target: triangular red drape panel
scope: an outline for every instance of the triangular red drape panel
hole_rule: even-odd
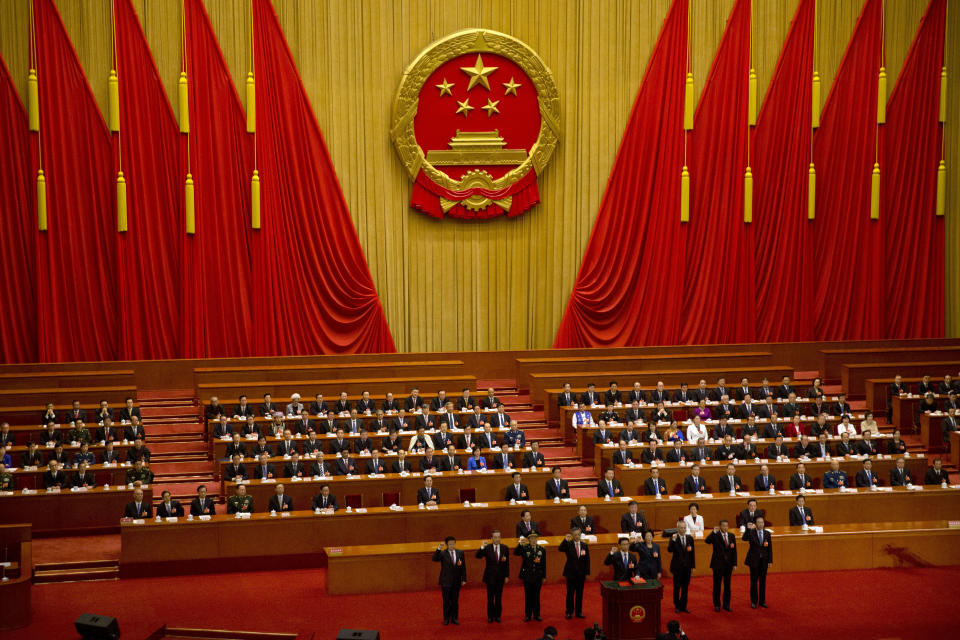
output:
[[[395,348],[378,295],[326,147],[272,5],[268,0],[253,0],[254,59],[257,88],[257,164],[262,186],[262,230],[253,232],[252,251],[254,290],[280,292],[283,303],[278,307],[255,303],[251,311],[257,327],[253,340],[257,354],[275,354],[361,352],[394,352]]]
[[[118,304],[115,279],[116,267],[115,175],[110,140],[105,124],[56,8],[51,0],[33,0],[40,108],[40,143],[47,188],[48,232],[40,233],[37,242],[37,321],[38,357],[40,361],[91,360],[114,360],[118,354]]]
[[[0,296],[7,308],[0,323],[0,362],[31,362],[37,359],[36,321],[38,313],[35,276],[36,230],[36,215],[33,177],[29,174],[30,160],[30,143],[26,113],[17,93],[5,63],[0,58],[0,157],[4,168],[0,173],[0,267],[4,276],[0,280]],[[48,311],[57,310],[57,304],[47,306]]]
[[[130,0],[115,0],[117,67],[120,89],[120,136],[122,167],[127,185],[128,232],[116,234],[117,246],[120,335],[119,358],[124,359],[176,358],[181,355],[180,307],[183,219],[184,144],[137,17]]]
[[[885,234],[884,253],[885,279],[885,335],[892,338],[941,337],[944,332],[944,305],[942,280],[944,272],[944,220],[935,216],[936,196],[936,175],[941,153],[942,128],[938,121],[940,93],[940,73],[943,57],[946,0],[932,0],[922,20],[889,100],[881,153],[881,221]]]
[[[678,333],[683,290],[672,282],[670,275],[682,271],[683,250],[676,241],[680,234],[680,176],[683,154],[682,114],[687,42],[687,0],[674,0],[654,49],[632,110],[571,297],[555,340],[555,347],[613,346],[627,344],[653,344],[670,342]]]
[[[813,227],[814,262],[809,273],[797,276],[814,278],[814,340],[872,339],[882,338],[884,309],[880,308],[884,301],[883,282],[882,229],[879,223],[870,219],[871,176],[876,156],[877,91],[882,29],[881,0],[867,0],[858,21],[823,108],[820,126],[814,135],[814,159],[817,171],[816,216]]]
[[[776,66],[772,80],[758,117],[751,148],[754,183],[754,249],[756,272],[756,330],[755,341],[810,340],[812,328],[811,298],[814,278],[807,277],[812,263],[810,238],[811,230],[807,217],[808,172],[811,159],[811,122],[814,20],[815,0],[801,0],[793,19]]]

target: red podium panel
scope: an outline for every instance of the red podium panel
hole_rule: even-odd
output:
[[[660,612],[663,586],[658,580],[650,580],[643,584],[624,586],[617,582],[611,581],[601,582],[601,592],[603,604],[603,628],[608,640],[655,640],[660,628]]]

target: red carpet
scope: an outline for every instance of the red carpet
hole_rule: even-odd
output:
[[[543,624],[521,622],[522,588],[512,582],[505,591],[503,624],[487,625],[485,614],[485,593],[481,586],[464,589],[460,599],[461,626],[442,627],[439,591],[342,596],[325,595],[325,570],[286,571],[34,586],[32,627],[3,635],[4,639],[75,638],[71,622],[83,611],[117,616],[124,640],[140,640],[164,623],[185,627],[224,628],[234,630],[298,632],[306,640],[316,631],[316,640],[332,639],[339,628],[379,628],[385,640],[436,638],[528,640],[539,637],[545,624],[553,624],[561,631],[560,638],[582,639],[582,630],[600,616],[599,584],[588,582],[585,606],[586,620],[568,621],[563,618],[563,585],[550,585],[543,590]],[[944,568],[773,574],[768,579],[768,610],[750,610],[748,596],[748,578],[740,569],[734,579],[733,613],[715,614],[711,606],[711,578],[695,578],[690,589],[689,615],[674,616],[668,579],[665,586],[664,619],[678,617],[691,638],[761,638],[883,640],[949,637],[956,629],[951,603],[960,599],[960,567]]]

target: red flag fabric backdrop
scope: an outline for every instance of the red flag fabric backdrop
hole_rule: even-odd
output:
[[[756,285],[753,266],[752,229],[743,223],[743,178],[747,162],[747,117],[750,22],[750,0],[738,0],[734,6],[702,93],[695,115],[690,141],[688,164],[691,178],[690,221],[682,230],[686,240],[684,276],[681,285],[686,289],[681,314],[680,343],[703,344],[717,342],[748,342],[754,339],[754,289]]]
[[[0,179],[0,247],[0,268],[4,276],[0,279],[0,297],[6,307],[0,327],[0,362],[31,362],[37,359],[36,325],[37,303],[35,272],[37,219],[36,215],[34,177],[30,175],[30,140],[25,109],[18,96],[4,61],[0,57],[0,158],[4,159]],[[47,310],[54,310],[59,307],[52,300]]]
[[[815,0],[801,0],[792,21],[755,127],[751,150],[754,181],[754,215],[752,224],[755,234],[756,300],[755,341],[799,341],[811,339],[812,319],[813,264],[810,239],[811,225],[807,218],[808,171],[811,158],[811,118]]]
[[[395,348],[378,295],[325,144],[271,3],[267,0],[253,0],[254,61],[257,86],[257,164],[262,186],[262,230],[252,232],[253,290],[281,293],[281,305],[263,304],[256,299],[251,310],[257,329],[253,337],[256,354],[279,354],[347,352],[394,352]]]
[[[936,217],[936,177],[941,151],[942,126],[938,123],[940,92],[940,73],[943,57],[946,0],[932,0],[921,22],[889,100],[881,154],[881,220],[885,233],[883,257],[885,269],[884,310],[904,310],[899,313],[885,313],[885,336],[893,338],[942,337],[944,332],[944,305],[942,279],[944,271],[944,219]]]
[[[37,310],[38,360],[43,361],[115,360],[118,355],[118,305],[116,281],[116,258],[115,175],[110,140],[105,123],[91,92],[82,68],[52,0],[33,0],[40,110],[40,145],[47,186],[48,231],[39,234],[37,242]]]
[[[688,0],[674,0],[655,46],[636,98],[573,290],[555,340],[554,347],[614,346],[628,344],[658,344],[671,342],[679,332],[682,289],[671,282],[670,275],[682,271],[683,249],[675,242],[680,235],[680,176],[683,154],[682,116],[687,44]]]
[[[814,135],[814,159],[817,171],[816,216],[813,227],[814,261],[814,340],[876,339],[882,337],[884,309],[883,277],[882,226],[870,218],[871,177],[876,155],[876,128],[878,75],[880,64],[882,28],[881,0],[867,0],[862,11],[823,108],[820,125]]]
[[[117,70],[120,86],[120,130],[119,141],[128,199],[128,232],[116,234],[120,331],[119,354],[120,359],[154,359],[179,357],[181,353],[180,304],[183,220],[183,145],[178,127],[136,14],[130,0],[115,0]]]

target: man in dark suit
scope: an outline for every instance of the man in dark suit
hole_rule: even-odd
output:
[[[579,528],[583,533],[590,534],[594,534],[594,521],[593,517],[588,515],[588,509],[586,505],[580,505],[578,508],[578,515],[570,519],[570,528]]]
[[[283,483],[278,483],[275,488],[275,493],[270,499],[268,503],[268,511],[273,512],[293,511],[293,504],[292,499],[289,495],[285,494],[285,488]]]
[[[385,413],[390,412],[398,412],[401,408],[401,404],[394,397],[393,392],[386,392],[384,401],[381,405],[381,407]]]
[[[570,382],[564,383],[562,392],[558,396],[558,406],[560,407],[571,406],[577,402],[576,395],[572,392]]]
[[[307,471],[304,464],[300,461],[299,453],[294,450],[292,455],[290,461],[285,464],[284,469],[284,476],[288,478],[293,478],[298,477],[302,478],[306,476],[308,472]]]
[[[417,494],[417,502],[426,506],[436,506],[439,502],[439,494],[437,489],[433,487],[433,476],[427,475],[424,479],[424,486],[418,489]]]
[[[676,403],[686,403],[691,401],[692,397],[689,391],[688,383],[684,382],[681,382],[680,387],[673,395],[673,401]]]
[[[586,576],[590,574],[590,559],[588,546],[581,539],[581,530],[574,528],[564,537],[557,550],[567,556],[563,572],[566,582],[565,618],[569,619],[574,615],[578,618],[584,618],[583,611],[583,593]]]
[[[88,464],[85,460],[79,463],[77,472],[73,477],[71,485],[78,488],[87,487],[96,487],[96,482],[94,474],[88,471]],[[2,448],[0,448],[0,452],[2,452]]]
[[[754,477],[754,490],[757,491],[768,492],[771,488],[775,489],[776,481],[774,477],[769,472],[769,468],[767,464],[761,464],[761,473]]]
[[[874,456],[878,454],[879,450],[877,446],[873,441],[871,431],[863,431],[861,440],[857,443],[857,453],[860,455]]]
[[[691,475],[685,478],[683,484],[683,494],[694,494],[704,492],[706,491],[706,485],[705,481],[700,475],[701,468],[699,464],[694,464],[691,468]]]
[[[485,541],[476,552],[476,558],[485,560],[485,565],[482,580],[486,586],[488,623],[501,622],[502,606],[502,596],[504,584],[509,580],[509,549],[501,543],[501,534],[499,530],[493,530],[491,534],[491,540],[488,545]]]
[[[710,399],[710,392],[707,386],[705,379],[701,379],[698,384],[697,388],[691,391],[691,397],[694,402],[707,401]]]
[[[924,480],[924,485],[942,485],[945,483],[949,483],[948,472],[942,468],[942,459],[938,457],[933,459],[933,465],[926,470]]]
[[[672,535],[667,549],[672,555],[670,569],[673,576],[673,598],[676,612],[690,613],[687,608],[688,590],[692,571],[695,567],[694,538],[686,533],[686,523],[681,520],[677,524],[677,532]]]
[[[485,409],[493,410],[498,406],[499,402],[495,395],[494,389],[492,387],[487,389],[487,395],[480,400],[480,408]]]
[[[658,450],[657,441],[655,440],[649,440],[647,448],[642,450],[640,459],[642,463],[647,464],[651,463],[654,461],[663,461],[662,453]]]
[[[719,377],[717,383],[717,387],[712,391],[711,396],[714,401],[718,402],[722,402],[725,396],[729,399],[729,394],[730,390],[726,386],[724,377]]]
[[[711,450],[705,446],[705,441],[703,437],[697,438],[696,446],[688,451],[689,460],[696,460],[703,461],[708,460],[711,456]]]
[[[141,519],[151,518],[152,514],[152,507],[149,501],[144,500],[143,490],[137,487],[134,491],[134,497],[132,501],[126,505],[124,512],[124,518]]]
[[[324,399],[322,393],[318,393],[315,395],[315,399],[310,406],[309,413],[313,415],[322,416],[326,415],[329,411],[329,405]]]
[[[887,412],[888,422],[892,422],[892,412],[893,414],[892,399],[893,396],[898,396],[909,393],[909,386],[903,383],[902,376],[898,374],[894,377],[894,382],[889,385],[887,391]]]
[[[659,468],[654,467],[651,469],[650,476],[644,481],[644,491],[645,495],[667,495],[667,488],[664,480],[659,477]]]
[[[521,474],[515,471],[512,475],[512,483],[506,488],[505,500],[509,501],[513,500],[517,501],[522,500],[528,500],[530,495],[527,486],[521,483]]]
[[[610,444],[613,440],[613,432],[607,427],[605,421],[600,421],[598,428],[593,435],[593,440],[594,444]]]
[[[162,493],[162,501],[157,507],[157,514],[162,518],[176,517],[178,518],[184,516],[184,509],[180,502],[172,499],[170,491],[164,490]]]
[[[950,374],[944,376],[943,381],[939,383],[937,388],[937,392],[942,395],[948,395],[950,392],[955,390],[954,383]]]
[[[413,469],[411,463],[405,459],[406,455],[406,450],[401,448],[398,452],[398,458],[392,462],[391,469],[391,473],[397,473],[412,472]]]
[[[610,381],[608,390],[604,393],[604,400],[607,405],[611,405],[622,404],[622,396],[621,392],[618,388],[618,385],[616,381]]]
[[[857,487],[863,487],[870,488],[874,486],[879,486],[879,480],[877,474],[872,471],[872,460],[866,459],[863,463],[863,469],[857,472],[855,480]]]
[[[532,519],[532,512],[527,509],[521,510],[521,519],[515,527],[516,537],[519,538],[523,538],[535,533],[539,534],[538,523]]]
[[[55,488],[62,489],[68,486],[68,481],[66,476],[60,467],[60,463],[54,460],[50,460],[48,464],[48,470],[42,474],[42,481],[45,489]]]
[[[756,609],[758,605],[763,608],[767,608],[765,601],[766,574],[769,566],[773,560],[773,548],[771,534],[763,528],[765,522],[763,516],[758,516],[755,524],[746,524],[747,530],[743,533],[742,540],[749,543],[749,549],[744,563],[750,567],[750,598],[752,608]]]
[[[272,479],[276,477],[275,472],[274,465],[270,463],[267,454],[261,454],[259,462],[254,469],[254,478],[262,480]]]
[[[681,462],[686,462],[689,456],[683,448],[681,440],[674,440],[672,448],[666,453],[665,460],[668,462],[676,463]]]
[[[412,411],[418,409],[425,404],[422,397],[419,394],[419,388],[415,387],[411,389],[410,395],[404,400],[403,407],[406,411]]]
[[[530,468],[539,469],[545,467],[545,459],[543,455],[539,450],[539,442],[535,440],[530,442],[531,450],[523,454],[522,468]]]
[[[731,611],[730,605],[731,599],[731,581],[732,573],[737,564],[737,557],[735,537],[729,531],[729,522],[725,519],[721,519],[718,526],[706,537],[705,543],[712,546],[712,554],[710,566],[713,573],[713,600],[715,611],[719,612],[721,607],[727,611]]]
[[[253,406],[247,403],[247,395],[240,395],[238,399],[238,403],[234,409],[233,416],[235,418],[244,418],[255,415]]]
[[[628,512],[622,515],[620,523],[621,533],[644,533],[647,529],[647,524],[645,518],[644,513],[639,511],[637,501],[631,500],[628,504]]]
[[[331,494],[329,485],[325,483],[320,488],[320,492],[318,495],[314,496],[312,502],[314,510],[320,509],[321,511],[329,509],[335,511],[339,508],[337,500],[335,496]]]
[[[752,398],[753,391],[750,386],[748,378],[745,377],[741,379],[740,386],[735,389],[734,394],[735,399],[742,402],[746,400],[747,396],[751,396]]]
[[[240,480],[244,480],[248,478],[246,466],[241,462],[242,458],[238,452],[232,456],[232,463],[225,468],[223,474],[226,481],[231,482],[235,482]]]
[[[447,447],[445,455],[441,456],[439,460],[439,469],[442,471],[456,471],[463,468],[463,464],[456,454],[456,449],[454,444],[450,443]]]
[[[197,488],[197,497],[191,501],[190,510],[190,514],[195,517],[203,515],[215,516],[216,510],[215,502],[212,499],[207,497],[207,487],[200,484]]]
[[[794,387],[791,385],[790,376],[783,376],[781,385],[777,388],[775,392],[777,397],[781,399],[788,399],[791,393],[796,393]]]
[[[629,551],[630,542],[629,538],[620,538],[617,546],[612,547],[610,552],[604,560],[604,565],[613,566],[613,581],[630,581],[636,574],[638,558]]]
[[[633,454],[627,447],[627,441],[621,440],[619,443],[619,448],[614,452],[612,460],[612,465],[623,465],[627,464],[633,460]]]
[[[441,566],[439,581],[442,593],[443,605],[443,621],[444,625],[452,624],[459,625],[459,597],[460,589],[466,582],[466,569],[464,552],[456,549],[456,539],[452,536],[447,536],[442,544],[438,545],[432,557],[433,562],[440,562]]]
[[[598,482],[597,491],[597,498],[603,498],[608,496],[612,499],[617,498],[623,495],[622,487],[619,481],[614,476],[614,469],[606,469],[605,477]]]
[[[492,465],[494,469],[500,469],[505,470],[513,468],[513,462],[510,454],[504,450],[502,450],[493,455]]]
[[[720,479],[718,485],[718,489],[720,492],[731,493],[738,491],[743,491],[743,487],[741,479],[735,473],[736,466],[732,464],[728,464],[726,467],[726,472]]]
[[[901,457],[896,459],[896,464],[894,468],[890,470],[890,486],[903,486],[912,485],[913,483],[912,475],[909,470],[905,468],[904,458]]]
[[[369,391],[363,390],[361,393],[361,398],[356,401],[355,408],[358,414],[372,415],[376,409],[375,402],[371,399]]]
[[[556,465],[552,470],[553,477],[545,483],[545,491],[546,499],[551,500],[557,498],[563,499],[570,497],[569,490],[569,483],[561,477],[562,469]]]
[[[789,457],[789,450],[787,446],[783,444],[783,434],[776,436],[774,443],[768,446],[766,452],[767,457],[770,458],[776,459],[782,456],[785,457]]]
[[[263,397],[264,402],[260,406],[260,415],[263,417],[268,417],[274,413],[282,409],[273,403],[271,394],[267,393]]]
[[[580,404],[590,407],[600,402],[600,397],[595,388],[595,384],[591,382],[587,385],[587,390],[580,395]]]
[[[741,511],[739,515],[739,525],[745,527],[749,523],[755,523],[757,517],[762,516],[765,512],[757,508],[757,501],[754,497],[747,500],[747,508]]]
[[[628,395],[628,402],[632,403],[636,402],[638,403],[646,401],[646,393],[643,391],[639,382],[635,382],[631,390]]]
[[[789,488],[791,491],[802,490],[813,490],[812,477],[806,473],[805,463],[798,463],[796,466],[796,472],[789,478]]]
[[[805,506],[805,497],[803,494],[796,496],[796,503],[794,507],[789,510],[789,520],[790,526],[801,526],[806,525],[810,526],[814,524],[813,514],[809,508]]]
[[[80,422],[86,422],[86,411],[80,408],[80,403],[77,399],[72,402],[72,408],[68,410],[63,419],[63,423],[66,424]]]

